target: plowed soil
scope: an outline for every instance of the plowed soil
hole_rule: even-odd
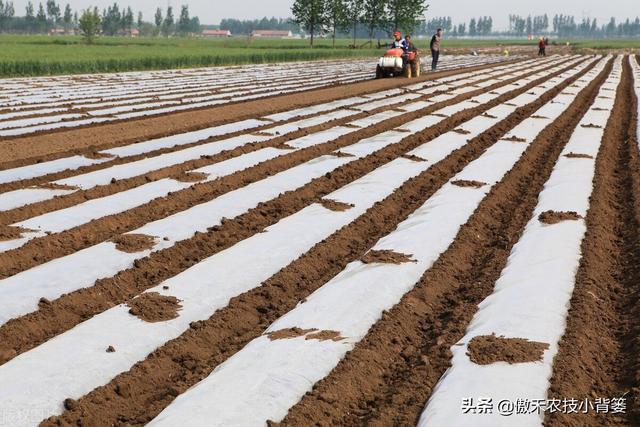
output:
[[[61,335],[70,334],[104,312],[125,308],[124,316],[140,325],[172,328],[182,318],[184,329],[124,370],[81,395],[67,396],[59,401],[60,413],[46,413],[41,426],[143,426],[256,339],[269,345],[354,345],[344,358],[289,409],[282,420],[263,420],[270,426],[415,426],[436,385],[452,364],[452,347],[460,344],[480,303],[490,296],[528,222],[537,215],[538,198],[575,129],[591,107],[614,65],[611,58],[584,90],[572,89],[575,99],[528,146],[513,168],[497,184],[453,178],[500,140],[523,145],[527,140],[505,136],[526,119],[536,118],[535,111],[572,86],[595,66],[590,57],[588,66],[501,120],[487,112],[577,66],[568,56],[544,67],[547,74],[485,103],[478,102],[415,134],[405,124],[449,106],[489,93],[535,72],[525,69],[521,75],[483,87],[471,86],[471,91],[369,126],[311,147],[285,152],[280,156],[213,180],[192,170],[249,154],[265,147],[284,148],[289,141],[376,114],[437,96],[440,92],[393,104],[213,155],[154,170],[149,173],[84,190],[56,185],[52,181],[197,146],[201,142],[125,158],[109,158],[105,163],[0,185],[0,193],[29,188],[68,190],[70,194],[0,212],[0,244],[21,238],[20,222],[167,178],[187,184],[182,189],[116,214],[90,220],[66,231],[43,234],[19,247],[0,252],[0,302],[3,282],[106,242],[131,263],[85,287],[50,298],[41,298],[35,310],[0,323],[0,374]],[[640,425],[640,165],[637,135],[638,103],[633,90],[632,69],[624,57],[622,79],[598,155],[590,207],[584,217],[572,211],[545,211],[536,218],[545,225],[578,220],[587,227],[565,330],[553,368],[548,397],[577,399],[627,396],[627,414],[552,414],[543,419],[547,426]],[[332,199],[330,194],[398,159],[414,168],[428,160],[408,153],[449,132],[469,138],[465,145],[419,172],[310,248],[257,286],[237,295],[210,317],[188,323],[182,315],[190,309],[188,298],[161,295],[180,286],[187,290],[192,283],[163,282],[257,235],[308,207],[328,215],[347,216],[359,205]],[[479,188],[491,189],[456,235],[455,240],[394,307],[384,311],[362,339],[332,326],[270,328],[273,322],[316,297],[318,291],[352,263],[361,269],[419,268],[419,251],[382,250],[376,245],[447,184],[457,186],[456,194],[479,194]],[[180,133],[388,89],[522,61],[517,60],[429,74],[413,80],[395,79],[362,82],[210,108],[0,140],[0,169],[35,165],[44,161],[80,154],[96,159],[98,150]],[[352,160],[294,190],[281,194],[178,242],[132,231],[150,223],[183,212],[322,156]],[[516,365],[542,361],[546,351],[557,344],[495,335],[479,335],[466,344],[469,361],[479,365],[502,363]],[[336,151],[391,130],[401,131],[402,140],[359,158]],[[125,343],[115,340],[99,346],[99,355],[109,361],[129,357]],[[480,134],[466,130],[464,123],[478,116],[496,119],[493,126]],[[242,134],[267,134],[265,126],[212,138],[207,143]],[[577,165],[594,158],[577,150],[564,155]],[[430,243],[427,237],[413,236],[426,246]],[[39,372],[35,382],[47,379]],[[11,390],[20,384],[2,384]]]

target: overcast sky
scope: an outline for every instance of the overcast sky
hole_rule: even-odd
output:
[[[430,0],[427,17],[440,16],[452,16],[455,22],[466,22],[473,16],[490,15],[494,17],[494,28],[503,29],[508,25],[508,14],[513,13],[522,15],[547,13],[551,15],[558,13],[571,14],[579,18],[585,17],[598,18],[600,25],[611,16],[621,19],[640,15],[639,0]],[[191,13],[199,16],[203,24],[219,23],[220,19],[228,17],[246,19],[266,16],[289,17],[292,0],[168,0],[176,9],[180,4],[189,4]],[[146,21],[152,21],[156,7],[161,6],[164,10],[167,5],[167,0],[117,0],[120,5],[130,5],[135,11],[142,10]],[[115,0],[68,0],[75,10],[97,5],[100,9],[110,4]],[[17,14],[22,15],[28,0],[14,0]],[[38,0],[32,0],[37,7]],[[64,4],[66,0],[57,0]]]

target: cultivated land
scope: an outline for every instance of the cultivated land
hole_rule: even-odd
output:
[[[640,167],[638,136],[639,57],[631,55],[444,56],[441,71],[413,79],[372,80],[375,61],[359,60],[0,80],[0,426],[113,425],[448,425],[637,425],[640,384],[638,298]],[[513,416],[464,413],[465,399],[590,400],[626,397],[626,411],[610,400],[608,413],[563,413],[530,406]]]
[[[80,36],[42,36],[0,35],[0,76],[4,77],[109,72],[266,63],[326,59],[376,57],[384,51],[376,48],[378,42],[373,40],[373,46],[367,44],[367,40],[357,40],[358,49],[348,48],[354,42],[349,39],[337,39],[335,49],[331,39],[317,39],[314,48],[310,49],[308,40],[282,40],[254,39],[247,37],[236,37],[216,39],[100,37],[94,45],[86,45]],[[524,39],[447,39],[443,46],[443,53],[468,54],[471,49],[486,53],[502,53],[505,48],[515,53],[521,52],[529,54],[537,52],[537,42]],[[552,40],[558,45],[549,48],[564,53],[606,53],[610,50],[627,50],[640,49],[640,40]],[[428,52],[429,40],[415,38],[418,47]],[[383,38],[382,43],[387,44],[387,40]],[[565,47],[568,41],[571,47]]]

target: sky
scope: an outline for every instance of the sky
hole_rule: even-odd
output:
[[[637,6],[639,0],[471,0],[427,0],[430,5],[426,18],[438,16],[452,16],[455,23],[466,22],[471,18],[484,15],[493,16],[495,29],[505,29],[508,25],[508,14],[534,15],[547,13],[551,16],[557,13],[571,14],[579,19],[583,17],[597,18],[601,25],[612,16],[621,19],[640,15],[640,10]],[[189,5],[191,14],[199,16],[203,24],[217,24],[223,18],[251,19],[266,16],[289,17],[292,0],[130,0],[118,0],[119,5],[130,6],[136,11],[142,10],[145,20],[152,21],[155,9],[159,6],[166,10],[168,2],[176,9],[183,4]],[[69,2],[74,9],[83,9],[89,6],[104,8],[115,0],[57,0],[63,4]],[[17,14],[22,15],[28,0],[13,0]],[[32,0],[36,7],[39,0]]]

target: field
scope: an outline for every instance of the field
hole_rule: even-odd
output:
[[[239,37],[224,39],[150,38],[100,37],[94,45],[86,45],[80,36],[38,36],[0,35],[0,77],[93,73],[194,67],[251,64],[326,59],[374,57],[379,55],[381,50],[376,48],[376,39],[373,47],[366,45],[367,40],[357,40],[358,49],[348,48],[354,41],[347,39],[338,39],[333,49],[331,39],[317,39],[314,49],[310,49],[308,40],[264,40]],[[493,53],[501,53],[505,46],[519,51],[536,52],[536,42],[523,39],[497,39],[493,40],[457,39],[447,39],[444,45],[445,52],[467,54],[470,49],[493,49]],[[564,45],[568,41],[574,50],[640,49],[640,40],[558,40],[558,45]],[[428,39],[415,39],[417,46],[428,51]]]
[[[118,425],[187,426],[338,425],[500,426],[636,425],[640,422],[639,295],[640,157],[638,147],[640,64],[638,55],[554,55],[543,58],[524,55],[444,55],[439,71],[411,79],[373,79],[375,61],[364,59],[0,80],[0,426]]]

